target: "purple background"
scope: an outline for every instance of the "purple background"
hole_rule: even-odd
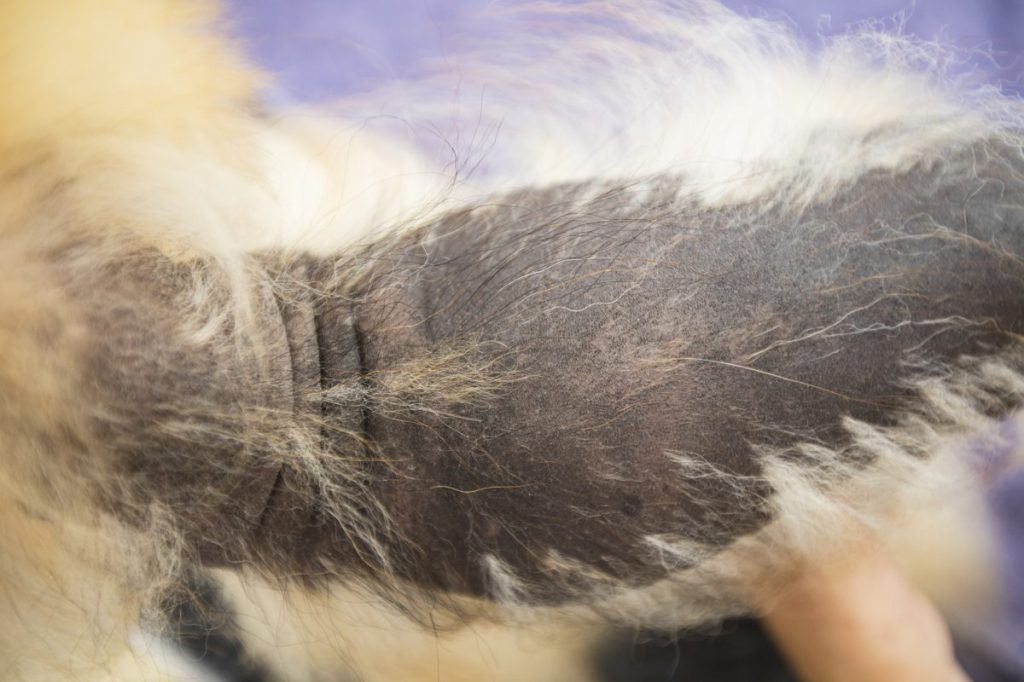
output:
[[[272,96],[283,101],[316,102],[355,93],[396,77],[412,76],[423,62],[445,56],[461,35],[488,29],[475,15],[492,3],[481,0],[231,0],[228,4],[230,21],[252,58],[277,77],[279,86]],[[964,49],[977,76],[1014,93],[1024,93],[1024,0],[921,0],[916,3],[894,0],[817,0],[761,0],[757,3],[728,0],[725,4],[741,12],[786,20],[813,46],[818,36],[841,32],[849,23],[875,19],[902,22],[906,33],[928,40],[937,39]],[[1006,574],[1009,585],[1006,621],[993,634],[985,655],[1003,660],[1024,675],[1024,472],[998,480],[990,495],[1004,541]],[[983,672],[974,672],[975,679],[989,679]]]
[[[473,18],[495,3],[482,0],[270,0],[230,0],[230,19],[257,61],[277,75],[287,94],[300,100],[313,101],[362,90],[383,79],[411,75],[424,60],[444,55],[461,34],[485,27]],[[905,16],[905,32],[927,40],[938,39],[966,49],[979,49],[975,63],[990,80],[1003,84],[1008,90],[1020,91],[1024,72],[1024,3],[1020,0],[902,0],[762,0],[758,2],[727,0],[724,4],[743,13],[786,19],[813,43],[817,35],[841,32],[849,23]],[[992,56],[983,58],[981,50]]]

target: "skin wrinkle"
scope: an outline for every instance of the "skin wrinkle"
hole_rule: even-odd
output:
[[[273,299],[283,327],[288,349],[287,363],[292,381],[292,411],[298,416],[322,413],[322,402],[319,398],[323,367],[317,335],[318,325],[313,311],[312,296],[305,282],[309,280],[309,264],[300,259],[278,273],[274,272],[278,264],[270,264],[269,279],[274,283]],[[285,455],[271,465],[276,470],[275,483],[265,503],[258,522],[253,531],[254,543],[270,555],[279,554],[286,556],[303,551],[315,551],[315,539],[308,530],[321,525],[318,515],[320,493],[316,484],[309,481]]]

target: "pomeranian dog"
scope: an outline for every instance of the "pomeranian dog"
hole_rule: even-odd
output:
[[[242,647],[247,662],[277,680],[591,680],[586,651],[610,625],[676,630],[752,613],[799,567],[841,562],[864,543],[882,543],[942,608],[960,614],[964,599],[994,598],[990,535],[981,495],[993,472],[1019,461],[1016,410],[1024,396],[1024,113],[1018,101],[958,77],[947,52],[886,33],[849,33],[811,52],[784,25],[738,16],[708,1],[553,4],[501,10],[509,34],[466,48],[436,72],[318,111],[269,107],[260,100],[266,82],[220,29],[215,6],[190,0],[5,1],[0,8],[0,579],[0,671],[5,679],[172,679],[185,674],[160,652],[184,610]]]

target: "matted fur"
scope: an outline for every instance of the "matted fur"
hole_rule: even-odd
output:
[[[613,199],[647,214],[741,210],[748,216],[797,215],[829,202],[875,171],[898,176],[924,166],[970,176],[969,149],[1020,150],[1021,103],[955,78],[955,54],[885,32],[855,31],[811,51],[779,24],[738,16],[708,1],[530,5],[504,14],[502,38],[458,51],[457,89],[448,70],[321,110],[258,112],[259,77],[216,29],[216,14],[206,3],[121,0],[53,4],[14,0],[0,6],[0,93],[0,491],[4,555],[0,562],[0,674],[11,679],[156,679],[171,675],[140,650],[138,632],[163,633],[168,595],[180,595],[200,566],[173,505],[159,495],[142,496],[114,459],[114,444],[91,425],[97,414],[117,423],[119,405],[96,400],[97,378],[81,360],[103,346],[95,321],[111,310],[132,306],[162,321],[161,297],[110,285],[111,272],[182,275],[166,346],[245,368],[237,390],[286,391],[271,362],[277,349],[259,317],[269,301],[318,300],[374,276],[369,262],[319,281],[320,291],[288,273],[292,254],[335,254],[357,260],[367,242],[383,248],[449,210],[469,205],[480,215],[524,187],[550,187],[553,214],[571,217]],[[561,605],[537,606],[530,583],[494,554],[481,557],[488,593],[471,598],[425,590],[393,575],[393,556],[374,534],[389,527],[389,510],[355,508],[360,481],[349,464],[318,446],[322,421],[294,419],[272,406],[240,410],[189,394],[129,436],[216,442],[218,420],[242,419],[240,443],[261,453],[232,467],[260,466],[284,457],[322,492],[326,513],[372,549],[369,575],[330,565],[317,585],[255,565],[214,571],[248,649],[285,679],[489,679],[586,680],[585,648],[607,622],[673,629],[767,608],[784,576],[804,565],[840,561],[862,543],[885,543],[932,595],[948,606],[991,589],[981,475],[969,438],[999,439],[994,424],[1024,397],[1021,348],[1016,341],[992,355],[918,367],[906,377],[909,400],[882,425],[846,419],[847,445],[813,441],[760,452],[769,489],[770,523],[722,548],[666,531],[648,535],[649,561],[670,576],[640,587],[551,548],[540,560],[551,574],[568,576]],[[500,363],[480,362],[471,340],[381,370],[372,404],[384,415],[482,405],[518,378]],[[665,452],[684,482],[710,480],[741,497],[749,481],[696,453]],[[799,329],[783,343],[878,332],[850,311],[820,328]],[[708,360],[669,349],[636,360],[669,372]],[[145,367],[153,347],[115,345],[111,366]],[[951,333],[988,323],[985,319],[906,320]],[[321,396],[328,403],[368,402],[357,385],[332,387]],[[940,552],[929,540],[937,523],[948,538]],[[214,490],[204,503],[217,510],[225,491]],[[748,339],[765,330],[753,326],[732,332]],[[286,264],[267,275],[270,253]],[[108,499],[121,500],[131,513],[109,508]],[[1006,253],[1008,267],[1020,267],[1020,254]]]

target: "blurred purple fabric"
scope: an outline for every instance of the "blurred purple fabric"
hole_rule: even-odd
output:
[[[278,88],[272,95],[284,101],[317,102],[361,91],[384,80],[415,75],[418,65],[449,54],[449,46],[470,31],[486,30],[473,16],[493,2],[468,0],[228,0],[229,19],[253,59],[278,78]],[[878,19],[901,25],[904,32],[925,40],[937,40],[964,49],[976,76],[1014,93],[1024,93],[1024,0],[863,0],[762,0],[756,1],[726,0],[725,4],[742,13],[786,20],[813,45],[818,36],[839,33],[852,23]],[[996,652],[1024,672],[1024,473],[999,479],[990,496],[1003,541],[1008,589],[1007,621],[994,636]],[[985,673],[972,673],[977,680],[990,679]]]
[[[256,61],[277,75],[287,95],[303,101],[313,101],[361,90],[382,79],[411,75],[424,60],[445,55],[447,48],[460,34],[485,28],[473,18],[495,2],[478,0],[297,0],[288,3],[272,0],[229,0],[231,19]],[[843,0],[725,0],[726,5],[742,13],[788,20],[807,38],[837,33],[853,22],[904,17],[904,31],[926,40],[938,39],[968,50],[978,49],[976,64],[980,71],[1009,90],[1022,91],[1024,78],[1024,1],[1011,0],[864,0],[854,3]]]

